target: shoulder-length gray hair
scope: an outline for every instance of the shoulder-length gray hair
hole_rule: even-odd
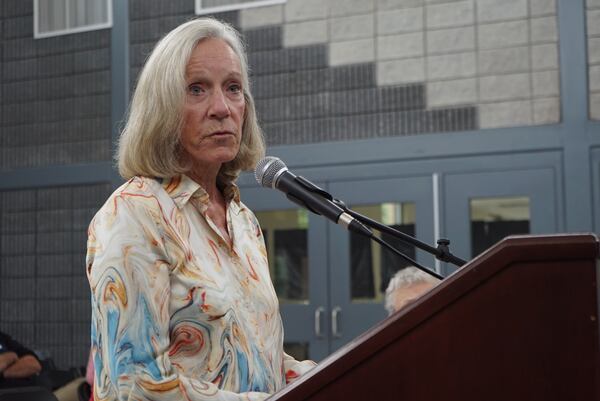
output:
[[[180,139],[186,90],[185,70],[192,52],[200,40],[207,38],[219,38],[224,40],[239,57],[242,74],[242,83],[245,101],[245,109],[240,150],[235,158],[221,167],[218,179],[221,184],[232,183],[238,176],[240,171],[253,169],[256,163],[264,154],[265,145],[262,132],[258,124],[254,102],[249,87],[248,66],[244,45],[237,31],[229,25],[211,18],[203,18],[189,21],[172,30],[157,43],[140,74],[130,107],[127,122],[121,134],[116,155],[120,175],[126,179],[137,175],[164,178],[187,172],[191,166],[182,158],[183,152]]]

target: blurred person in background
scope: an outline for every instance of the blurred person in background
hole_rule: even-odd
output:
[[[389,315],[394,313],[413,302],[440,282],[437,278],[426,273],[413,266],[409,266],[397,271],[390,281],[386,289],[385,296],[385,307]]]

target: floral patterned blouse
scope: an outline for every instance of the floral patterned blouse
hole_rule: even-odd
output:
[[[94,398],[98,400],[263,400],[315,365],[312,361],[297,361],[283,352],[283,329],[276,295],[270,278],[264,241],[260,227],[253,213],[240,202],[238,189],[233,185],[224,189],[227,206],[227,224],[231,246],[206,214],[208,195],[203,188],[186,175],[166,180],[134,177],[115,191],[92,220],[89,229],[87,256],[87,273],[92,292],[92,349],[95,373]]]

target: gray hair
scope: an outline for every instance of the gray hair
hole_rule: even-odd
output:
[[[390,315],[394,310],[394,300],[393,295],[395,291],[401,288],[407,287],[417,283],[428,283],[437,284],[440,280],[433,276],[413,266],[409,266],[396,272],[389,282],[385,292],[385,308]]]
[[[189,163],[183,160],[183,150],[180,139],[186,90],[185,72],[188,61],[196,45],[202,40],[208,38],[219,38],[225,41],[237,55],[241,64],[242,84],[245,101],[245,109],[240,149],[235,159],[222,165],[218,179],[220,183],[225,184],[235,181],[242,170],[251,170],[264,155],[265,146],[262,132],[258,124],[254,101],[250,91],[247,59],[244,45],[237,31],[229,25],[212,18],[201,18],[192,20],[182,24],[170,32],[158,42],[147,60],[138,80],[129,111],[127,122],[121,134],[116,157],[120,174],[125,180],[137,175],[153,177],[169,177],[189,171],[190,167]]]

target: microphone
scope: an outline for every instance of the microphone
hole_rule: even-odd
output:
[[[321,215],[333,222],[341,225],[349,230],[368,237],[373,237],[371,230],[347,213],[339,206],[335,204],[330,194],[303,177],[297,176],[290,172],[284,162],[277,157],[267,156],[258,162],[255,171],[255,177],[258,183],[262,186],[277,189],[285,193],[288,199],[318,215]]]

